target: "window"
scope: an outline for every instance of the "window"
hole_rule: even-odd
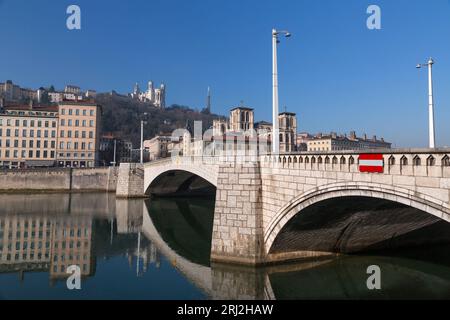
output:
[[[92,120],[91,119],[89,123],[90,127],[94,127],[94,121]]]
[[[64,138],[64,130],[61,130],[60,133],[60,137],[63,138]]]
[[[64,149],[64,142],[60,142],[60,147],[59,145],[60,149]]]
[[[34,140],[30,140],[29,143],[29,148],[33,148],[34,146]]]
[[[94,138],[93,133],[91,130],[89,133],[89,138],[92,139]]]
[[[72,115],[73,114],[73,110],[71,109],[69,109],[69,115]]]
[[[15,129],[15,137],[19,137],[19,129]]]
[[[94,110],[90,110],[90,116],[94,116]]]
[[[78,127],[79,125],[79,120],[75,120],[75,126]]]
[[[34,137],[34,130],[30,130],[30,137]]]
[[[72,126],[72,121],[70,118],[68,121],[68,126]]]
[[[29,158],[33,158],[33,150],[29,150]]]
[[[40,158],[40,150],[37,150],[36,153],[36,158]]]
[[[22,131],[22,137],[27,137],[27,131],[28,130],[24,129]]]
[[[27,127],[27,120],[23,120],[23,127]]]
[[[60,124],[61,126],[65,126],[65,119],[61,119]]]

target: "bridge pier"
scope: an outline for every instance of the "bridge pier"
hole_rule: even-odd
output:
[[[238,163],[237,162],[220,164],[219,168],[213,230],[211,257],[211,261],[215,262],[248,265],[259,265],[264,263],[264,242],[261,171],[259,162]]]
[[[144,174],[143,165],[139,164],[129,163],[120,164],[118,176],[116,191],[116,196],[119,198],[142,198],[146,197],[144,187]]]

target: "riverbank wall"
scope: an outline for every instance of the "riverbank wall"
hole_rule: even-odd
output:
[[[117,167],[106,167],[104,168],[56,168],[32,169],[0,170],[0,193],[38,192],[79,192],[98,191],[115,192],[117,184],[118,176],[119,171]]]

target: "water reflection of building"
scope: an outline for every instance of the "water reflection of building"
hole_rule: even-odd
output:
[[[88,276],[93,274],[95,263],[92,258],[92,218],[80,216],[78,217],[65,217],[60,219],[56,219],[55,226],[53,230],[52,245],[51,266],[50,273],[51,277],[67,277],[66,271],[68,266],[75,265],[80,267],[82,276]]]
[[[118,234],[137,235],[137,238],[135,247],[127,250],[126,254],[131,269],[135,260],[136,266],[136,272],[138,277],[147,271],[150,265],[155,265],[158,269],[160,266],[160,255],[155,246],[151,241],[142,236],[143,217],[142,206],[143,206],[142,201],[134,199],[129,200],[117,199],[116,202],[116,214],[117,230]]]
[[[26,271],[38,269],[48,269],[50,264],[51,244],[51,240],[53,225],[51,221],[45,217],[24,217],[15,215],[13,216],[0,217],[0,268],[3,272],[22,271]]]
[[[79,265],[83,277],[93,274],[95,264],[92,257],[92,217],[70,217],[58,218],[30,215],[6,215],[0,217],[0,272],[50,271],[50,278],[67,277],[66,270],[69,265]]]

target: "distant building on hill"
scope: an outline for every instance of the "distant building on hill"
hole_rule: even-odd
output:
[[[141,101],[150,103],[156,107],[163,109],[166,107],[166,89],[165,84],[161,84],[159,88],[155,88],[153,82],[149,80],[147,89],[145,92],[141,92],[140,88],[138,83],[135,84],[133,92],[130,95],[132,98]]]

